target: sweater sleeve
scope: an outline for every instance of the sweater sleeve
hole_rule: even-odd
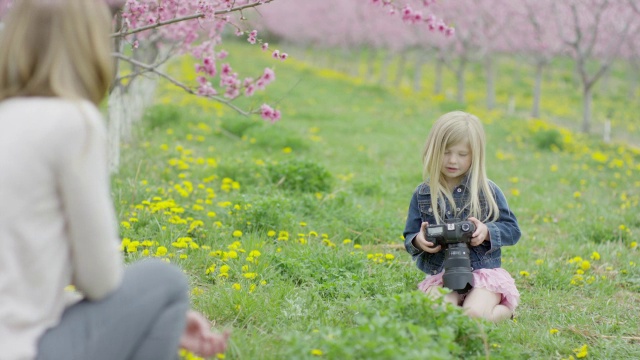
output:
[[[119,286],[123,272],[123,263],[122,256],[118,248],[117,221],[110,193],[110,185],[106,154],[106,130],[100,113],[92,104],[84,103],[77,106],[70,115],[63,130],[65,140],[62,146],[62,155],[58,160],[58,170],[59,188],[67,221],[67,231],[70,242],[73,282],[76,288],[90,300],[98,300],[104,298]]]

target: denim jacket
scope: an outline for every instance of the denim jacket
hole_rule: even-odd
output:
[[[499,209],[499,217],[496,221],[486,223],[490,236],[490,241],[486,241],[475,247],[470,246],[470,255],[471,265],[473,269],[497,268],[501,266],[501,247],[515,244],[522,235],[516,218],[509,208],[505,196],[496,184],[488,181]],[[415,247],[412,242],[415,237],[420,230],[422,222],[427,222],[431,225],[437,224],[431,205],[431,196],[429,184],[421,183],[414,192],[410,204],[404,232],[405,248],[415,261],[418,268],[427,274],[433,275],[443,271],[444,254],[443,250],[433,254],[425,252]],[[445,200],[446,209],[443,220],[466,220],[469,216],[468,210],[464,210],[459,214],[455,214],[463,208],[469,197],[465,180],[453,190],[453,196],[456,206],[455,212],[451,207],[449,203]],[[480,204],[484,208],[485,201],[480,198]]]

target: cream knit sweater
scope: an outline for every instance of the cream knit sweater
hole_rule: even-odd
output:
[[[38,338],[49,328],[56,325],[69,301],[69,293],[63,289],[72,283],[87,299],[96,300],[105,297],[120,284],[123,268],[122,257],[117,247],[117,223],[110,194],[109,177],[106,159],[106,132],[102,116],[94,105],[85,101],[76,102],[54,98],[14,98],[0,102],[0,360],[35,359]]]

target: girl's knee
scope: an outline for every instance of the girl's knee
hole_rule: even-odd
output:
[[[186,277],[182,270],[177,266],[157,259],[145,259],[137,262],[129,266],[132,275],[141,278],[138,280],[149,286],[163,288],[170,292],[186,296],[188,293],[189,285]]]

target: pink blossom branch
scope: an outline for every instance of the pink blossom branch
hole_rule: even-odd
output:
[[[233,104],[229,101],[214,95],[200,95],[189,86],[177,80],[163,72],[157,69],[156,66],[146,64],[126,56],[120,53],[113,53],[112,55],[117,58],[130,63],[134,65],[156,74],[165,79],[176,86],[182,89],[186,92],[193,95],[201,96],[217,101],[226,105],[230,107],[239,113],[246,116],[250,115],[253,112],[248,112],[240,108]]]
[[[206,16],[204,13],[200,13],[158,22],[150,25],[145,26],[131,30],[126,31],[121,31],[111,34],[111,37],[121,37],[126,36],[167,25],[190,20],[202,18]],[[264,0],[257,2],[236,7],[224,10],[218,10],[213,13],[215,15],[220,15],[227,14],[232,12],[236,12],[255,7],[272,2],[273,0]]]

